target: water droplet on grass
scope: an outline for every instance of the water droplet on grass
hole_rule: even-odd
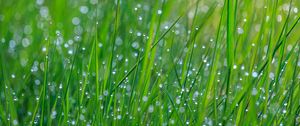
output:
[[[293,10],[294,13],[298,13],[298,8],[296,6]]]
[[[57,114],[57,112],[56,111],[52,111],[51,116],[52,119],[55,119]]]
[[[24,33],[28,35],[32,33],[32,29],[30,25],[26,25],[24,28]]]
[[[22,41],[22,46],[26,48],[27,47],[30,45],[30,40],[27,38],[23,38]]]
[[[36,0],[36,4],[41,5],[44,3],[44,0]]]
[[[143,96],[142,100],[145,102],[148,101],[148,97],[147,96]]]
[[[83,15],[84,14],[88,13],[89,10],[87,6],[82,6],[80,7],[80,11]]]
[[[120,115],[118,115],[117,118],[119,120],[123,117]]]
[[[68,54],[71,55],[73,54],[73,50],[68,50]]]
[[[253,73],[252,71],[252,77],[256,78],[258,75],[258,73],[254,71]]]
[[[59,89],[62,89],[62,84],[60,84],[59,87]]]
[[[170,121],[171,124],[174,124],[175,122],[172,118]]]
[[[143,18],[140,16],[138,18],[139,21],[142,21]]]
[[[237,65],[235,65],[234,64],[233,69],[236,69],[237,67]]]
[[[242,28],[238,27],[237,30],[238,34],[243,34],[244,32],[244,30]]]
[[[39,13],[40,11],[40,15],[44,18],[47,18],[49,16],[49,12],[48,7],[44,6],[42,8],[41,6]]]
[[[106,96],[108,96],[108,91],[104,91],[103,95]]]
[[[11,49],[15,48],[16,44],[17,43],[13,40],[10,40],[9,42],[9,46]]]
[[[81,35],[83,32],[83,28],[79,25],[74,28],[74,33],[77,35]]]
[[[152,105],[150,105],[148,109],[148,112],[151,113],[154,111],[154,106]]]
[[[187,120],[186,125],[189,125],[190,122],[188,121]]]
[[[13,74],[10,76],[14,79],[15,78],[15,74]]]
[[[90,3],[94,5],[98,3],[98,0],[90,0]]]
[[[135,49],[138,49],[139,47],[139,43],[138,42],[134,42],[130,45]]]
[[[159,15],[163,14],[162,13],[162,10],[158,10],[157,13]]]
[[[72,20],[72,24],[75,25],[79,25],[80,23],[80,19],[77,17],[73,17]]]
[[[18,121],[17,120],[13,120],[13,125],[18,125]]]
[[[116,45],[118,45],[119,46],[123,44],[123,40],[119,37],[117,37],[116,40]]]
[[[253,95],[257,95],[258,92],[256,88],[253,88],[251,94]]]
[[[281,22],[282,21],[282,17],[283,16],[279,15],[277,17],[277,22]]]
[[[184,113],[185,112],[185,108],[184,107],[180,107],[179,110],[180,113]]]
[[[180,104],[181,103],[180,98],[176,98],[176,104]]]
[[[36,85],[40,85],[40,79],[39,81],[38,79],[34,81]]]
[[[167,29],[170,27],[166,25],[166,26],[163,28],[167,30]]]
[[[283,112],[283,114],[287,113],[287,111],[285,109],[281,112]]]
[[[46,47],[43,47],[42,50],[44,52],[46,52]]]
[[[73,119],[71,123],[73,125],[75,125],[75,121]]]
[[[269,75],[270,80],[271,79],[274,79],[275,76],[273,72],[272,71]]]

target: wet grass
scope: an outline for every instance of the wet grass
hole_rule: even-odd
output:
[[[0,125],[151,125],[300,125],[300,85],[299,37],[300,29],[299,23],[300,17],[299,8],[300,2],[295,0],[151,0],[147,1],[131,0],[81,0],[77,1],[67,0],[0,0]]]

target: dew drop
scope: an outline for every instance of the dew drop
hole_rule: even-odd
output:
[[[242,28],[238,27],[237,30],[238,34],[243,34],[244,32],[244,30]]]
[[[13,120],[13,125],[18,125],[18,121],[17,120]]]
[[[148,97],[147,96],[143,96],[142,100],[145,102],[148,101]]]
[[[277,21],[280,22],[282,21],[282,16],[280,15],[277,16]]]
[[[150,105],[148,109],[148,112],[151,113],[154,111],[154,106],[152,105]]]
[[[119,120],[123,117],[120,115],[118,115],[117,118]]]
[[[89,10],[87,6],[82,6],[80,7],[80,11],[83,15],[84,14],[88,13]]]
[[[43,47],[42,50],[44,52],[46,52],[46,47]]]
[[[28,35],[32,33],[32,29],[30,25],[26,25],[24,28],[24,33]]]
[[[159,15],[163,14],[162,13],[162,10],[158,10],[157,13]]]
[[[176,104],[180,104],[181,103],[180,98],[176,98]]]
[[[11,49],[15,48],[16,44],[17,43],[13,40],[10,40],[9,42],[9,46]]]
[[[293,10],[294,13],[298,13],[298,8],[296,6]]]
[[[80,19],[77,17],[73,17],[72,20],[72,24],[75,25],[79,25],[80,23]]]
[[[258,92],[256,88],[253,88],[251,94],[253,95],[257,95]]]
[[[106,96],[108,96],[108,91],[104,91],[103,95]]]
[[[180,113],[184,113],[185,112],[185,108],[184,107],[180,107],[179,110]]]
[[[258,75],[258,73],[256,72],[252,72],[252,77],[256,78]]]
[[[44,0],[36,0],[36,4],[41,5],[44,3]]]
[[[30,40],[27,38],[23,38],[22,41],[22,46],[26,48],[27,47],[30,45]]]
[[[90,0],[90,3],[94,5],[98,3],[98,0]]]
[[[139,46],[138,42],[133,42],[131,45],[134,49],[138,49],[139,47]]]
[[[47,18],[49,16],[49,12],[48,7],[43,6],[43,7],[40,8],[40,14],[43,18]]]

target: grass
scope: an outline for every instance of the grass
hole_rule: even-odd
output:
[[[149,125],[300,125],[300,72],[299,25],[300,15],[299,10],[300,2],[295,0],[150,0],[146,1],[136,0],[80,0],[76,1],[68,0],[29,0],[25,1],[11,0],[0,0],[0,125]]]

